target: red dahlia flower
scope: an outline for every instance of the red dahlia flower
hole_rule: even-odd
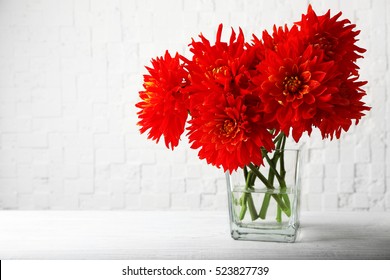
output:
[[[337,84],[337,92],[334,92],[328,102],[329,110],[325,111],[319,111],[314,120],[314,126],[319,128],[324,138],[330,136],[331,140],[334,135],[339,138],[342,130],[347,131],[352,123],[352,119],[357,123],[364,114],[363,111],[369,111],[370,107],[365,106],[361,99],[365,96],[365,92],[361,87],[367,83],[358,81],[358,68],[356,64],[357,59],[362,58],[362,55],[366,50],[357,46],[356,43],[359,40],[355,37],[361,32],[352,30],[357,26],[352,24],[347,19],[339,20],[341,12],[330,18],[330,11],[323,15],[317,16],[310,4],[306,15],[302,15],[301,21],[296,23],[301,27],[301,32],[307,45],[312,45],[317,52],[323,53],[323,61],[333,61],[336,69],[337,75],[334,79],[333,84]]]
[[[269,151],[275,147],[272,141],[272,136],[265,126],[263,120],[263,114],[260,109],[260,99],[254,95],[249,95],[234,97],[232,94],[226,97],[217,93],[211,95],[205,99],[201,110],[199,116],[189,121],[190,125],[189,130],[189,139],[192,144],[191,148],[197,149],[200,148],[199,155],[199,159],[206,159],[207,162],[218,167],[223,167],[224,171],[228,170],[231,172],[240,167],[242,168],[251,163],[258,165],[263,163],[261,148],[263,147]]]
[[[368,82],[357,81],[357,77],[342,81],[338,88],[339,90],[332,98],[329,102],[329,106],[331,106],[332,110],[324,111],[318,113],[313,124],[320,129],[323,138],[329,137],[332,139],[334,135],[338,138],[340,137],[342,130],[347,131],[351,125],[353,119],[357,125],[361,117],[365,115],[363,111],[369,111],[370,107],[366,106],[361,100],[366,94],[365,91],[360,88]]]
[[[229,43],[221,41],[222,29],[222,23],[218,29],[215,45],[211,45],[209,41],[202,35],[200,35],[201,41],[197,42],[192,40],[190,51],[194,54],[192,60],[181,58],[187,63],[187,68],[190,74],[190,81],[191,85],[188,88],[190,95],[191,102],[190,107],[191,115],[196,116],[198,108],[203,103],[203,99],[211,93],[218,92],[223,95],[232,94],[235,96],[243,95],[251,93],[249,81],[251,75],[248,67],[252,60],[251,54],[245,50],[245,45],[244,38],[241,28],[237,38],[233,29]]]
[[[303,52],[301,48],[291,48],[289,42],[278,45],[278,51],[267,50],[265,60],[260,63],[258,69],[261,74],[252,80],[259,86],[261,93],[261,99],[265,108],[265,112],[276,119],[280,126],[280,129],[288,136],[291,128],[294,140],[298,142],[302,134],[306,131],[310,134],[312,129],[313,119],[319,110],[329,110],[328,103],[331,95],[338,90],[332,84],[331,78],[336,74],[332,72],[333,68],[333,62],[323,62],[320,57],[315,56],[313,50],[312,46],[308,46]],[[298,41],[294,45],[299,46]]]
[[[181,135],[184,131],[185,124],[188,114],[188,94],[183,90],[187,83],[188,74],[181,63],[177,53],[173,58],[167,51],[164,57],[158,57],[152,60],[153,68],[146,67],[150,75],[144,75],[144,85],[145,91],[140,91],[139,94],[142,101],[135,105],[142,110],[138,112],[139,121],[138,123],[141,127],[140,132],[143,133],[149,130],[148,134],[148,138],[158,142],[161,136],[164,136],[165,143],[168,148],[173,148],[177,146]]]
[[[290,30],[285,24],[284,28],[281,26],[277,28],[274,24],[272,37],[266,30],[263,31],[261,41],[257,36],[253,34],[252,44],[248,44],[248,48],[253,50],[255,52],[256,60],[257,64],[263,60],[264,60],[266,50],[271,50],[277,52],[278,50],[278,45],[287,41],[291,44],[294,44],[299,41],[289,39],[294,38],[298,35],[298,28],[294,25]],[[295,48],[298,46],[290,45],[291,48]]]
[[[194,55],[192,60],[187,61],[191,85],[189,89],[191,102],[190,111],[192,118],[189,122],[189,139],[194,149],[200,148],[199,157],[207,160],[207,162],[230,171],[235,170],[239,167],[243,167],[251,162],[258,165],[262,164],[261,146],[269,150],[273,149],[272,135],[268,132],[259,95],[254,92],[255,88],[251,81],[254,69],[250,68],[253,60],[253,53],[246,50],[242,31],[240,30],[238,38],[233,30],[229,42],[221,42],[222,24],[218,30],[215,46],[211,44],[202,34],[200,43],[193,40],[191,50]]]
[[[360,99],[366,94],[361,88],[366,82],[357,82],[358,68],[354,62],[362,56],[358,54],[366,51],[355,45],[357,32],[352,30],[356,25],[350,25],[348,20],[337,21],[341,13],[331,18],[329,13],[318,17],[309,5],[307,16],[303,14],[301,22],[296,23],[302,27],[298,30],[294,26],[291,30],[274,27],[273,38],[267,32],[263,32],[264,58],[258,66],[259,74],[253,81],[260,87],[261,99],[265,107],[265,111],[276,118],[280,125],[281,129],[287,136],[291,130],[294,140],[298,142],[301,136],[305,132],[311,133],[313,126],[318,127],[321,131],[323,137],[339,137],[342,130],[347,131],[353,120],[357,121],[364,115],[362,111],[369,110]],[[261,45],[261,42],[254,41],[254,45]]]
[[[330,18],[330,9],[325,15],[317,16],[310,4],[306,15],[302,15],[302,21],[295,23],[301,27],[301,31],[304,35],[304,40],[309,44],[313,45],[315,49],[324,52],[324,61],[334,61],[338,66],[341,72],[348,77],[350,73],[357,76],[359,67],[355,64],[356,60],[363,57],[360,54],[365,52],[366,50],[355,45],[357,41],[356,37],[361,31],[352,31],[356,26],[355,24],[351,24],[348,19],[338,20],[342,14],[341,12]]]

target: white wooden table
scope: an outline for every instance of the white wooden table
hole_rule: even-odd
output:
[[[373,213],[363,212],[347,213],[343,212],[333,213],[301,213],[301,230],[297,242],[292,244],[243,241],[236,241],[230,238],[227,212],[171,212],[91,211],[0,211],[0,259],[172,259],[390,259],[390,213]]]

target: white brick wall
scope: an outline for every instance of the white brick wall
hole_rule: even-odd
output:
[[[226,209],[226,192],[223,172],[199,161],[195,151],[189,149],[185,136],[180,147],[173,152],[151,142],[138,133],[135,104],[142,86],[142,75],[151,58],[162,54],[167,49],[188,54],[187,44],[201,32],[210,39],[214,36],[218,23],[223,22],[226,28],[242,26],[247,38],[254,32],[260,35],[262,30],[299,19],[309,1],[264,0],[164,0],[2,0],[0,4],[0,209],[7,209]],[[322,141],[316,133],[308,140],[303,195],[303,208],[309,210],[357,210],[390,211],[390,147],[390,100],[386,97],[390,81],[389,68],[390,34],[390,3],[384,0],[333,1],[310,1],[319,13],[331,8],[335,12],[340,10],[362,29],[359,45],[369,50],[360,62],[362,79],[369,80],[367,101],[373,108],[366,118],[339,141]]]

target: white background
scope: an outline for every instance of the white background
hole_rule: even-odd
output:
[[[389,79],[388,56],[389,50],[390,2],[383,0],[335,1],[296,1],[172,0],[0,0],[0,209],[157,209],[196,210],[226,209],[226,186],[223,172],[200,161],[196,151],[188,149],[187,138],[183,136],[180,147],[171,152],[161,143],[157,145],[138,133],[135,103],[139,101],[137,92],[142,89],[142,76],[145,72],[144,65],[150,65],[150,58],[163,54],[166,49],[189,55],[187,44],[201,32],[213,42],[218,23],[225,25],[225,38],[229,35],[231,26],[235,28],[242,27],[248,40],[253,32],[259,36],[264,29],[270,30],[273,24],[279,25],[298,21],[310,2],[319,15],[331,8],[333,15],[340,11],[361,29],[359,46],[368,49],[364,59],[358,62],[361,68],[361,80],[368,80],[366,102],[374,108],[357,127],[353,127],[338,141],[323,141],[316,133],[302,141],[308,143],[303,190],[303,209],[316,211],[349,210],[390,211],[390,148],[386,147],[390,139],[390,102],[386,96]]]

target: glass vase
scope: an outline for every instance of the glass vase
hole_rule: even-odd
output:
[[[299,223],[301,176],[301,168],[302,148],[298,149],[277,149],[271,153],[263,152],[263,160],[264,164],[260,166],[250,165],[231,173],[226,172],[231,235],[233,239],[264,241],[285,242],[295,242],[298,233]]]

